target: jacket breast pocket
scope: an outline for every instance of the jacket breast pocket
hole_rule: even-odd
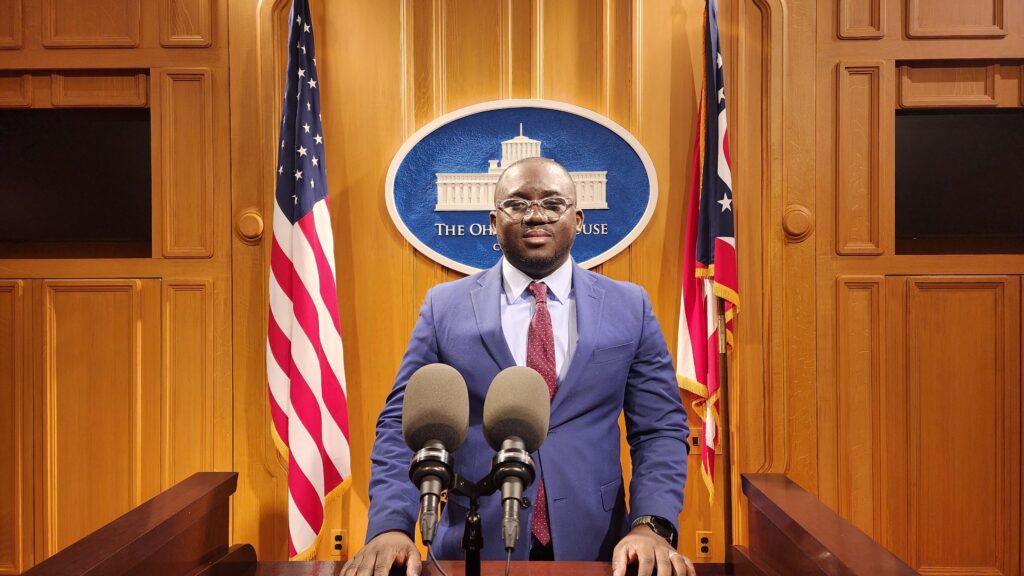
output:
[[[626,343],[604,348],[596,349],[593,354],[591,363],[596,364],[607,363],[607,362],[627,360],[633,357],[634,353],[634,343],[631,341]]]

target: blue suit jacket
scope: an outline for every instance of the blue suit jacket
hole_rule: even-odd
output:
[[[675,524],[682,507],[686,473],[688,428],[669,352],[645,291],[637,285],[615,281],[574,265],[572,283],[576,301],[578,344],[567,373],[551,403],[550,431],[545,442],[533,457],[545,481],[555,558],[559,560],[610,560],[613,548],[637,516],[650,514],[663,517]],[[405,387],[412,373],[423,365],[438,362],[454,366],[465,379],[469,391],[470,417],[466,443],[454,453],[456,472],[474,482],[487,474],[494,452],[487,445],[482,432],[482,410],[488,387],[497,373],[515,364],[500,325],[501,264],[469,277],[436,286],[428,292],[392,390],[377,423],[377,434],[372,454],[368,540],[386,530],[400,530],[413,535],[419,509],[418,492],[407,477],[411,453],[401,434],[401,413]],[[461,543],[467,499],[450,493],[434,543],[435,554],[442,558],[463,558]],[[502,515],[498,494],[480,500],[485,542],[482,558],[505,559],[500,530]],[[630,485],[630,513],[626,509],[620,460],[620,436],[617,418],[624,412],[634,471]],[[528,559],[532,507],[521,513],[521,538],[513,558]],[[526,490],[531,501],[536,497],[537,481]]]

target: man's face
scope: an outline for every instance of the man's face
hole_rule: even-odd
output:
[[[548,222],[539,207],[531,206],[519,223],[501,210],[495,210],[490,213],[490,221],[506,259],[515,267],[534,278],[542,278],[554,271],[567,259],[576,234],[583,222],[583,213],[575,207],[576,196],[573,183],[567,172],[555,162],[538,158],[522,161],[510,167],[502,177],[495,192],[495,201],[499,202],[508,198],[518,198],[528,201],[535,201],[554,196],[564,196],[574,202],[559,219]]]

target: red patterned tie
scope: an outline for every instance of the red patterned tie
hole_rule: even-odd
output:
[[[527,287],[536,300],[535,311],[531,320],[527,337],[527,353],[526,366],[535,370],[545,379],[549,390],[549,397],[553,398],[557,389],[557,380],[552,323],[547,306],[547,284],[533,282]],[[538,489],[531,526],[532,533],[539,543],[546,546],[550,543],[551,538],[544,484],[542,476]]]

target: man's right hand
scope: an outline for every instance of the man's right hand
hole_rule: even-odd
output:
[[[403,531],[387,531],[376,536],[358,551],[344,566],[340,576],[387,576],[393,564],[406,565],[406,576],[418,576],[421,572],[421,556],[415,544]]]

